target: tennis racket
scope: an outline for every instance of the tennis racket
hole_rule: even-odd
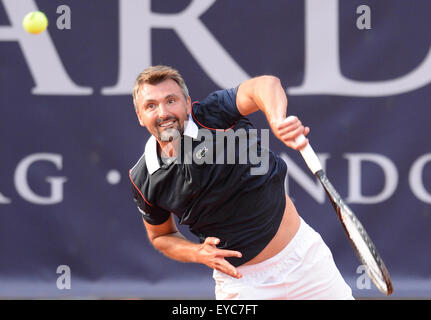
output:
[[[370,278],[379,290],[386,295],[390,295],[393,291],[393,285],[388,271],[375,246],[362,224],[350,208],[349,208],[328,179],[317,156],[309,143],[300,152],[311,172],[318,178],[327,194],[347,235],[353,247],[356,254],[361,262],[365,267],[365,269]],[[302,135],[295,139],[297,143],[301,142],[306,138]]]

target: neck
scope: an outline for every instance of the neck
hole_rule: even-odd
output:
[[[158,144],[157,149],[159,156],[165,158],[169,158],[176,157],[177,155],[177,150],[179,138],[174,140],[169,142],[163,141],[159,141],[158,139]]]

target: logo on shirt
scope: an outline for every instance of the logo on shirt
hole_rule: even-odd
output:
[[[196,155],[196,158],[199,159],[199,160],[203,158],[208,151],[208,148],[204,146],[204,147],[198,150],[195,155]]]

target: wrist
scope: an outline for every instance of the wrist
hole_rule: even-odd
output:
[[[201,244],[193,244],[190,249],[191,249],[190,259],[192,263],[202,263],[202,256],[201,252],[202,246]]]

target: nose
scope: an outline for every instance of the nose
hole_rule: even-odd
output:
[[[164,118],[168,116],[169,115],[167,111],[167,108],[162,104],[160,104],[159,107],[159,116],[160,118]]]

